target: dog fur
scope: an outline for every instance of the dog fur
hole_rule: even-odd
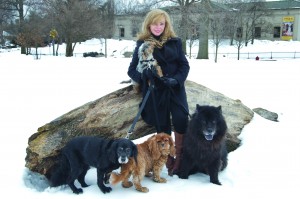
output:
[[[75,194],[83,193],[83,189],[75,187],[74,182],[77,178],[82,187],[88,187],[84,179],[86,174],[90,167],[95,167],[97,170],[97,182],[98,186],[103,193],[107,193],[111,191],[111,187],[105,187],[104,182],[108,181],[110,174],[113,170],[118,169],[120,165],[128,162],[130,158],[137,160],[137,146],[131,141],[124,138],[112,140],[93,136],[80,136],[74,138],[67,143],[61,152],[60,158],[56,165],[51,169],[50,174],[46,177],[49,179],[51,187],[59,186],[67,183]]]
[[[151,172],[153,172],[153,181],[160,183],[165,183],[166,179],[161,177],[160,175],[163,167],[166,163],[168,155],[173,156],[175,155],[175,149],[174,142],[171,136],[165,133],[159,133],[154,135],[149,138],[144,142],[140,144],[137,144],[138,152],[137,161],[138,159],[138,165],[131,157],[128,163],[121,166],[121,170],[119,174],[114,172],[111,174],[111,178],[110,180],[112,184],[116,184],[122,181],[122,186],[125,188],[129,188],[134,184],[137,191],[143,192],[147,192],[150,190],[146,187],[144,187],[140,184],[144,176],[151,176]],[[133,183],[128,179],[133,175]]]
[[[144,42],[139,48],[138,54],[139,58],[139,62],[136,69],[139,72],[142,74],[144,70],[150,70],[159,77],[163,77],[162,69],[161,68],[158,64],[156,60],[153,56],[154,47],[154,43],[150,42]],[[140,85],[136,82],[132,80],[133,87],[135,91],[135,92],[139,93],[141,89],[140,90]]]
[[[216,107],[212,106],[201,106],[197,104],[196,106],[196,110],[191,119],[189,123],[187,132],[184,137],[183,144],[183,150],[181,162],[180,167],[178,174],[179,178],[187,179],[189,175],[199,172],[205,173],[210,176],[210,182],[219,185],[221,185],[218,178],[218,172],[226,168],[227,164],[227,151],[226,144],[225,135],[227,131],[227,126],[224,118],[222,114],[221,106]]]

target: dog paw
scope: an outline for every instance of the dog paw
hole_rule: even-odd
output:
[[[133,183],[130,181],[126,182],[122,182],[122,186],[125,188],[128,188],[133,186]]]
[[[145,193],[149,192],[149,189],[146,187],[141,187],[139,188],[135,188],[139,191]]]
[[[84,182],[82,182],[81,185],[83,188],[90,186],[88,185]]]
[[[73,193],[78,194],[82,194],[83,192],[84,191],[80,188],[73,190]]]
[[[188,176],[184,175],[179,175],[177,176],[181,179],[188,179]]]
[[[211,183],[218,185],[223,185],[218,181],[211,181]]]
[[[161,177],[162,178],[153,178],[154,183],[155,182],[161,183],[165,183],[168,181],[166,179]]]
[[[108,193],[112,191],[112,188],[110,187],[104,187],[102,189],[101,187],[101,191],[105,194],[106,193]]]
[[[150,172],[149,171],[148,173],[144,175],[147,177],[152,177],[154,175]]]

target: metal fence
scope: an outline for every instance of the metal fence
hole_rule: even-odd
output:
[[[240,53],[240,59],[255,59],[258,55],[259,59],[300,59],[300,52],[294,51],[296,52],[254,52]],[[221,52],[217,54],[219,58],[222,57],[226,58],[237,59],[238,55],[237,53],[231,53],[233,52],[228,53],[224,52]],[[74,53],[73,56],[76,57],[83,57],[83,53]],[[215,54],[213,53],[209,53],[209,58],[212,59],[214,58]],[[54,56],[51,54],[41,54],[38,56]],[[193,53],[192,56],[192,58],[196,58],[197,56],[197,54]],[[65,54],[63,53],[59,53],[58,56],[65,56]]]
[[[286,59],[299,59],[300,57],[300,52],[296,51],[292,52],[275,52],[269,51],[271,52],[244,52],[240,53],[240,59],[255,59],[258,55],[259,59],[267,60]],[[237,59],[238,55],[238,53],[226,52],[219,52],[218,54],[218,58],[225,57],[223,58]],[[43,54],[38,54],[38,57],[49,56],[53,56],[53,54],[49,53],[50,54],[41,53]],[[73,56],[76,57],[84,57],[83,54],[84,53],[73,53]],[[212,59],[216,56],[215,55],[214,53],[209,53],[209,58]],[[197,56],[197,54],[196,53],[192,53],[191,56],[192,58],[196,58]],[[58,56],[65,56],[65,53],[58,53]],[[12,49],[9,51],[14,51],[18,49]],[[31,53],[32,56],[36,55],[33,53]],[[108,56],[109,57],[113,56],[113,54]],[[1,50],[0,52],[1,54]]]
[[[259,59],[298,59],[300,58],[300,52],[294,51],[296,52],[275,52],[269,51],[271,52],[250,52],[244,53],[246,52],[240,53],[240,59],[255,59],[258,55]],[[218,52],[218,57],[236,58],[237,60],[238,54],[239,53],[232,53],[220,52],[219,54]],[[215,55],[214,53],[209,53],[209,55],[212,59]]]

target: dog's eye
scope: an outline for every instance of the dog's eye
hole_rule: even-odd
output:
[[[131,149],[129,148],[127,148],[125,149],[126,153],[130,153],[131,151]]]

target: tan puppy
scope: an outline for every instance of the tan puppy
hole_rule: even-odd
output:
[[[144,176],[151,176],[150,172],[153,172],[153,181],[160,183],[165,183],[166,179],[161,177],[160,174],[164,165],[165,165],[168,157],[168,155],[175,156],[175,147],[174,142],[171,136],[165,133],[159,133],[154,135],[149,138],[144,142],[140,144],[137,144],[138,153],[137,160],[137,165],[133,158],[130,158],[129,163],[121,165],[121,169],[120,174],[113,172],[110,179],[112,184],[115,184],[121,181],[124,188],[129,188],[134,184],[136,190],[143,192],[147,192],[150,190],[146,187],[144,187],[140,184]],[[128,179],[133,175],[133,183]]]

